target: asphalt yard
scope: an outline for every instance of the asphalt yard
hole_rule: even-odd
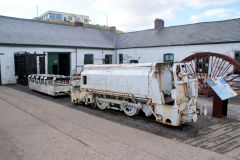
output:
[[[213,118],[209,116],[199,118],[197,123],[191,123],[178,127],[172,127],[160,124],[154,121],[153,117],[145,118],[140,112],[139,116],[133,117],[128,117],[120,112],[109,110],[103,111],[87,106],[75,105],[70,102],[70,98],[67,96],[55,98],[33,91],[24,86],[15,85],[9,86],[0,86],[0,159],[6,160],[25,159],[40,159],[49,160],[55,159],[59,160],[84,159],[152,159],[212,159],[240,159],[240,108],[239,97],[230,100],[228,116],[221,119]],[[209,104],[209,113],[211,110],[211,98],[206,98],[201,96],[199,102]]]

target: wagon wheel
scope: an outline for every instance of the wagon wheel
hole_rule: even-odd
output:
[[[97,107],[102,110],[106,109],[109,105],[109,103],[105,102],[104,102],[97,100],[97,98],[102,98],[106,99],[106,96],[104,95],[100,95],[96,96],[96,103]]]
[[[206,82],[205,79],[209,78],[218,77],[223,77],[224,80],[228,82],[228,83],[236,92],[240,93],[240,62],[239,62],[232,58],[224,55],[215,53],[208,52],[205,52],[201,53],[197,53],[192,55],[188,57],[183,60],[184,62],[188,61],[190,62],[186,67],[186,68],[188,72],[193,78],[197,78],[199,83],[199,94],[209,95],[214,94],[212,90]]]
[[[128,105],[124,106],[121,106],[121,107],[126,115],[131,116],[137,115],[139,111],[140,110],[136,107]],[[125,99],[123,100],[127,101],[131,103],[135,103],[136,105],[136,101],[133,99]]]

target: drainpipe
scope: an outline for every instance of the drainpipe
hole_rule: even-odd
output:
[[[117,38],[116,27],[110,27],[111,32],[113,32],[113,36],[114,50],[114,63],[117,64],[117,49],[116,51],[117,45]]]
[[[114,56],[115,61],[114,59],[115,64],[117,64],[117,34],[115,31],[114,36],[114,54],[115,58]]]
[[[48,74],[48,52],[44,51],[43,53],[45,54],[44,58],[45,56],[45,74]]]
[[[1,76],[2,78],[1,71],[1,56],[5,54],[4,53],[0,53],[0,86],[2,83],[2,79]]]
[[[102,64],[105,64],[105,58],[103,56],[104,52],[102,50]]]
[[[77,71],[77,57],[78,59],[77,54],[77,47],[75,47],[75,49],[76,57],[75,55],[76,59],[75,57],[76,67],[75,65],[76,69]]]

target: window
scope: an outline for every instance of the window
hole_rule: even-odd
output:
[[[49,19],[54,19],[54,14],[49,14]]]
[[[48,13],[49,19],[56,20],[62,20],[62,15],[60,14],[54,14],[50,13],[49,15]]]
[[[76,21],[79,22],[80,22],[80,18],[78,17],[76,17]]]
[[[83,76],[83,84],[85,84],[86,86],[87,82],[87,76]]]
[[[85,54],[84,57],[84,64],[93,64],[94,62],[94,55],[92,54]]]
[[[105,55],[105,64],[112,64],[112,55]]]
[[[68,18],[69,21],[72,21],[72,17],[70,15]]]
[[[138,63],[138,60],[130,60],[130,63]]]
[[[64,21],[66,21],[66,17],[64,17]]]
[[[119,54],[119,64],[122,64],[123,62],[123,54]]]
[[[196,73],[208,73],[209,66],[208,68],[209,62],[209,57],[207,56],[203,56],[205,57],[201,57],[197,58],[196,63]]]
[[[60,14],[55,14],[55,19],[58,20],[62,20],[62,15]]]
[[[235,57],[234,55],[235,61],[236,59],[239,63],[240,61],[240,51],[235,51]],[[233,72],[236,74],[240,74],[240,72],[238,71]]]
[[[164,53],[164,62],[173,62],[174,60],[174,54],[170,53],[166,53],[165,55]]]
[[[86,18],[84,18],[84,22],[87,23],[88,23],[88,19]]]
[[[239,63],[240,61],[240,51],[236,51],[235,54],[235,58]]]

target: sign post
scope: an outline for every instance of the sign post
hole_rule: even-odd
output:
[[[207,78],[207,80],[206,80],[210,87],[213,89],[214,93],[213,100],[213,104],[212,117],[221,118],[223,114],[223,116],[227,116],[228,100],[228,99],[233,97],[237,95],[237,94],[223,78],[220,77],[216,78]]]

